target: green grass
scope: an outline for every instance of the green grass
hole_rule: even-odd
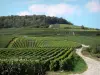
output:
[[[0,38],[0,48],[5,48],[10,40],[15,36],[9,35],[1,35]]]
[[[80,57],[79,56],[78,61],[75,65],[74,70],[73,68],[73,73],[81,73],[85,71],[86,69],[87,71],[87,65],[84,60]]]
[[[94,47],[96,44],[100,44],[100,36],[68,36],[67,38],[70,42],[70,40],[76,42],[83,44],[89,45]]]
[[[60,24],[60,28],[64,29],[68,29],[79,30],[84,30],[80,28],[82,27],[80,26],[74,25],[64,24]],[[97,29],[94,28],[91,28],[85,27],[85,30],[93,31]]]
[[[60,24],[60,28],[64,28],[73,29],[81,29],[81,26],[70,25],[66,24]]]

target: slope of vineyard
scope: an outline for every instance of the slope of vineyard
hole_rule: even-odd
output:
[[[19,71],[19,75],[20,74],[22,74],[23,75],[24,73],[30,75],[29,72],[31,71],[31,73],[36,75],[40,75],[44,74],[43,72],[47,71],[48,70],[54,70],[52,71],[61,70],[71,70],[73,69],[73,64],[72,64],[74,56],[73,57],[74,51],[74,49],[72,48],[65,48],[67,49],[61,48],[49,48],[51,49],[47,48],[35,48],[33,49],[9,49],[3,50],[5,49],[0,49],[0,65],[1,73],[5,72],[5,74],[15,74],[13,75],[17,74],[17,72]],[[12,72],[17,69],[18,71],[14,72],[14,73]],[[72,66],[72,67],[68,68],[69,65]],[[32,66],[31,69],[30,68],[30,66]],[[66,67],[66,68],[64,67],[65,65]],[[31,70],[29,71],[28,69],[29,69]],[[24,67],[24,72],[23,70]],[[9,71],[13,71],[11,72]],[[18,69],[21,69],[19,70]],[[42,70],[39,70],[40,69]],[[42,71],[42,74],[41,73]]]
[[[50,71],[67,70],[71,70],[69,71],[73,70],[74,66],[76,62],[76,57],[77,59],[75,51],[76,46],[77,47],[81,47],[81,44],[74,42],[66,40],[59,40],[55,38],[49,38],[51,39],[33,37],[29,37],[23,36],[25,37],[15,37],[9,42],[8,47],[9,48],[0,48],[0,72],[1,70],[0,74],[3,75],[7,74],[12,75],[27,75],[25,74],[30,75],[44,75],[46,71]]]

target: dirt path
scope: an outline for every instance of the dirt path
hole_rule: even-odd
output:
[[[88,47],[90,46],[82,45],[82,48],[78,49],[76,49],[76,53],[83,58],[86,63],[88,67],[87,71],[83,72],[85,73],[79,74],[71,74],[74,75],[100,75],[100,62],[90,58],[82,55],[81,50],[82,52],[83,47]]]

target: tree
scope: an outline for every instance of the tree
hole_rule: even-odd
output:
[[[82,24],[81,29],[85,29],[85,28]]]
[[[16,27],[14,28],[26,27],[42,28],[40,27],[45,28],[49,27],[49,25],[54,24],[72,24],[72,23],[62,18],[54,17],[47,16],[43,15],[33,15],[27,16],[29,15],[24,16],[20,16],[14,15],[16,16],[10,15],[12,16],[1,16],[0,19],[0,28],[9,28]]]

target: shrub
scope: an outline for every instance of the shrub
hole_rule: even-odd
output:
[[[85,28],[82,24],[81,29],[85,29]]]

